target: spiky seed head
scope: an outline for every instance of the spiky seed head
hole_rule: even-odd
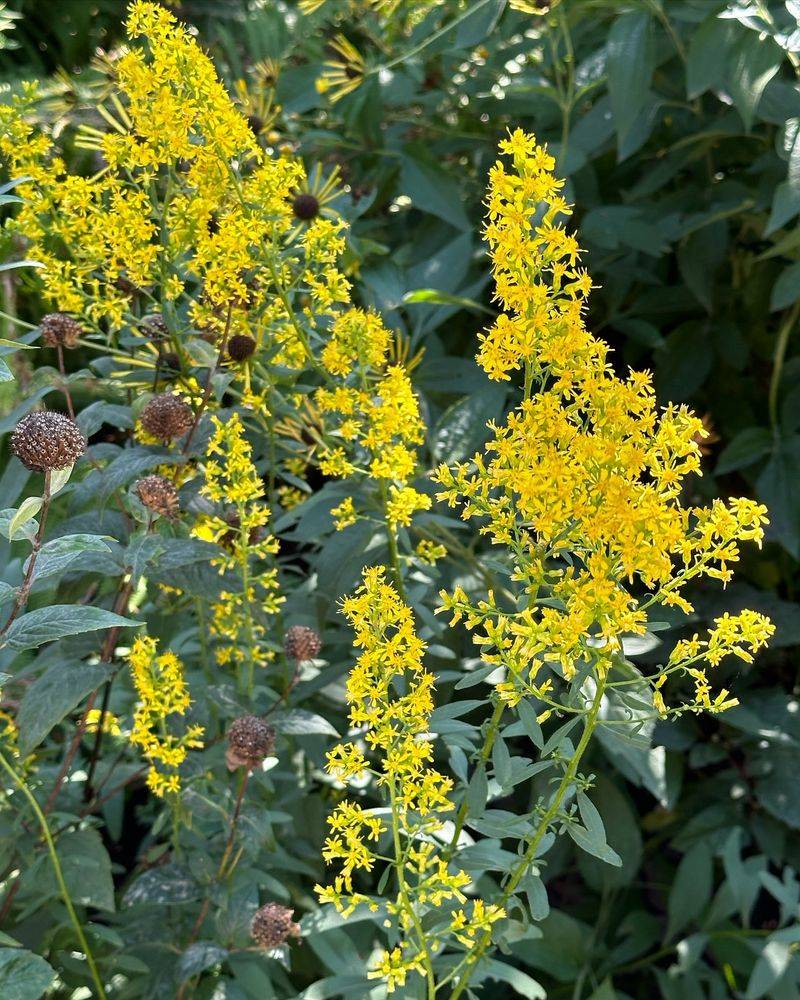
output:
[[[155,513],[172,520],[177,516],[179,509],[179,497],[174,484],[164,477],[154,474],[140,479],[135,486],[135,492],[145,507]]]
[[[253,355],[256,348],[256,341],[251,337],[245,334],[237,334],[230,338],[228,345],[228,354],[230,359],[235,362],[239,363],[243,362]]]
[[[161,355],[161,360],[162,368],[170,372],[176,372],[180,370],[180,359],[177,353],[173,352],[166,352]]]
[[[300,937],[300,927],[293,919],[293,910],[274,902],[270,902],[260,907],[255,913],[251,926],[251,933],[253,940],[258,947],[268,950],[274,949],[285,943],[291,937]]]
[[[319,201],[313,194],[307,193],[300,193],[295,196],[292,203],[292,209],[296,218],[302,221],[309,221],[315,218],[319,214],[320,208]]]
[[[178,437],[185,433],[191,428],[194,421],[193,411],[187,403],[172,393],[167,392],[153,397],[146,405],[142,411],[140,418],[141,425],[146,432],[159,439],[165,441]]]
[[[250,770],[260,765],[266,757],[272,755],[275,744],[275,731],[264,719],[251,715],[236,718],[230,725],[227,732],[228,748],[225,756],[230,771],[242,766]]]
[[[298,662],[314,659],[320,651],[322,646],[320,637],[314,629],[301,625],[294,625],[287,630],[284,636],[284,647],[287,657]]]
[[[43,342],[50,347],[60,346],[70,349],[75,347],[83,332],[83,328],[77,320],[64,313],[52,313],[44,316],[40,323],[40,331]]]
[[[169,334],[168,327],[163,317],[160,313],[156,313],[145,316],[141,321],[139,329],[146,336],[150,339],[155,341],[167,338]]]
[[[18,459],[29,469],[33,471],[45,472],[70,467],[85,452],[87,441],[75,422],[70,418],[60,413],[49,411],[35,411],[22,418],[16,426],[11,437],[11,449]]]

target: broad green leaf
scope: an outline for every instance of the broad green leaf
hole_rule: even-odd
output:
[[[800,299],[800,261],[785,268],[778,277],[773,287],[770,300],[770,309],[774,311],[784,309]]]
[[[14,376],[12,371],[4,360],[0,357],[0,383],[14,381]]]
[[[772,938],[766,943],[757,960],[749,979],[745,996],[746,1000],[756,1000],[767,995],[784,975],[790,965],[795,949],[790,943],[779,940]]]
[[[40,552],[36,563],[34,581],[40,581],[47,577],[61,574],[86,552],[108,552],[111,548],[101,536],[86,534],[64,535],[45,543]]]
[[[74,466],[70,465],[62,469],[52,470],[50,482],[50,492],[53,497],[65,486],[69,479],[73,470]]]
[[[67,662],[53,664],[27,688],[21,702],[16,720],[19,730],[19,743],[21,756],[26,756],[41,743],[54,727],[58,724],[92,692],[108,679],[112,672],[108,665]]]
[[[133,627],[142,623],[118,615],[104,609],[91,606],[77,605],[54,605],[37,609],[21,616],[11,626],[0,644],[17,650],[36,648],[44,643],[72,635],[114,627]]]
[[[0,947],[0,996],[5,1000],[38,1000],[51,985],[56,975],[52,967],[40,956],[21,948]]]
[[[326,719],[314,713],[301,709],[295,709],[272,716],[272,724],[277,731],[292,735],[323,735],[338,737],[339,733]]]
[[[125,893],[123,900],[123,906],[152,905],[172,905],[194,901],[200,898],[202,891],[189,872],[177,865],[171,863],[145,872],[133,881]]]
[[[732,35],[731,26],[713,13],[697,28],[692,31],[689,41],[686,70],[686,82],[687,96],[691,101],[709,89],[720,85],[724,82],[726,65],[730,52],[730,46]]]
[[[26,534],[24,527],[40,510],[43,504],[43,498],[32,496],[25,499],[16,512],[11,518],[8,527],[8,536],[10,540],[14,541]]]
[[[506,388],[499,386],[487,386],[484,392],[469,395],[456,402],[445,411],[432,433],[432,451],[435,461],[450,464],[469,459],[491,435],[487,425],[490,420],[496,420],[502,415],[507,395]]]
[[[774,438],[766,428],[758,427],[751,427],[742,431],[724,448],[719,457],[715,470],[715,474],[720,475],[748,467],[770,452]]]
[[[765,88],[778,71],[783,60],[783,53],[770,38],[765,38],[754,32],[748,30],[737,44],[733,52],[728,74],[728,85],[736,107],[740,113],[746,129],[749,131],[753,123],[754,117]]]
[[[650,14],[643,10],[625,12],[617,17],[610,30],[607,45],[607,66],[609,94],[619,143],[624,140],[637,118],[646,101],[654,67],[651,38],[652,28]]]
[[[61,835],[58,842],[59,857],[67,886],[74,903],[111,912],[115,910],[114,890],[110,859],[99,832],[92,827]],[[59,895],[59,890],[51,869],[48,868],[48,885],[53,896]]]
[[[401,189],[411,200],[414,206],[424,212],[437,216],[458,229],[469,230],[470,223],[464,211],[463,204],[457,188],[452,183],[450,175],[437,163],[421,150],[416,150],[409,147],[401,160]]]
[[[176,983],[181,984],[202,972],[224,961],[228,953],[227,949],[211,941],[198,941],[188,946],[179,959],[176,971]]]
[[[491,34],[506,5],[506,0],[473,0],[472,7],[466,17],[459,21],[453,41],[453,48],[458,49],[470,49],[476,47]]]
[[[800,437],[796,435],[779,443],[760,474],[756,484],[758,498],[768,506],[770,521],[767,529],[769,538],[777,539],[784,548],[796,558],[800,555]]]
[[[668,899],[668,924],[666,940],[670,940],[692,921],[699,917],[711,898],[712,884],[712,857],[708,844],[704,841],[699,841],[683,856],[677,870]]]

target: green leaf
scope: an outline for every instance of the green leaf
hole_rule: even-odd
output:
[[[543,987],[529,975],[511,965],[492,959],[484,960],[482,967],[485,970],[480,978],[504,982],[511,986],[516,995],[524,997],[528,1000],[544,1000],[547,994]]]
[[[20,948],[2,947],[0,951],[0,996],[5,1000],[38,1000],[51,985],[56,975],[52,967],[41,957],[29,951]]]
[[[276,731],[291,735],[325,735],[335,737],[339,737],[337,730],[323,717],[309,711],[301,709],[294,709],[272,717],[272,723]]]
[[[8,538],[12,541],[24,536],[27,533],[26,524],[32,520],[40,510],[43,504],[43,498],[32,496],[26,498],[11,518],[8,527]]]
[[[733,471],[749,467],[770,452],[773,441],[772,436],[766,428],[752,427],[742,431],[724,448],[719,457],[715,471],[715,475],[720,475]]]
[[[423,151],[408,147],[401,161],[401,189],[411,200],[414,206],[420,210],[436,216],[458,229],[466,230],[470,229],[470,223],[465,213],[458,187],[452,183],[451,175]]]
[[[778,71],[783,60],[783,53],[770,38],[764,38],[758,32],[747,31],[734,49],[728,76],[728,86],[735,105],[740,114],[748,132],[753,124],[754,117],[765,88]]]
[[[701,841],[696,844],[683,856],[677,870],[668,899],[668,926],[665,940],[670,940],[680,931],[701,914],[711,897],[713,872],[711,852],[706,842]]]
[[[476,47],[492,32],[506,5],[506,0],[473,0],[472,8],[466,16],[460,21],[456,30],[453,47],[457,49],[470,49]]]
[[[488,385],[484,391],[467,396],[453,404],[445,411],[432,433],[431,449],[435,461],[450,464],[469,459],[488,439],[490,432],[487,425],[490,420],[496,420],[502,415],[508,391],[502,386]]]
[[[777,279],[773,287],[770,299],[770,310],[774,311],[784,309],[800,299],[800,262],[796,262],[783,270]]]
[[[577,796],[578,807],[584,826],[571,822],[567,827],[567,831],[574,842],[584,851],[615,867],[622,867],[622,861],[618,854],[607,844],[605,829],[601,816],[589,798],[583,793],[579,792]]]
[[[39,745],[56,725],[60,723],[87,695],[96,690],[111,674],[111,668],[104,664],[68,663],[58,662],[51,666],[27,688],[21,702],[17,717],[20,753],[24,757]]]
[[[31,260],[21,260],[23,261],[8,262],[0,265],[0,272],[23,268],[36,268],[44,266],[42,262]]]
[[[772,938],[765,945],[754,966],[749,979],[745,996],[747,1000],[758,1000],[766,995],[778,982],[783,976],[789,967],[794,953],[794,948],[790,943]]]
[[[777,539],[784,548],[797,559],[800,554],[800,437],[796,436],[781,441],[762,471],[756,483],[757,497],[768,506],[770,519],[768,537]]]
[[[654,67],[651,40],[651,18],[647,11],[631,11],[623,14],[614,21],[608,36],[607,53],[608,88],[619,144],[624,140],[637,118],[646,101]]]
[[[38,582],[47,577],[61,574],[85,552],[109,552],[110,548],[106,541],[100,536],[87,534],[74,534],[59,537],[48,542],[43,546],[36,562],[34,580]]]
[[[434,289],[418,289],[405,293],[402,298],[402,302],[406,304],[413,303],[419,303],[443,305],[453,305],[485,313],[494,316],[496,312],[471,299]]]
[[[54,605],[37,609],[22,616],[14,621],[0,644],[19,650],[35,648],[46,642],[72,635],[114,627],[133,627],[142,623],[118,615],[104,609],[91,606],[77,605]]]
[[[74,903],[111,912],[115,910],[114,890],[110,859],[99,832],[92,827],[61,835],[58,842],[59,855],[67,887]],[[56,896],[59,892],[52,870],[48,868],[51,895]]]
[[[687,55],[686,80],[687,97],[692,100],[711,88],[720,85],[724,82],[726,64],[729,57],[731,37],[731,26],[726,22],[718,18],[715,13],[707,18],[699,27],[691,32]]]
[[[198,941],[188,946],[179,959],[176,971],[176,983],[181,984],[202,972],[219,964],[227,958],[228,950],[210,941]]]
[[[14,377],[13,373],[6,362],[0,358],[0,383],[14,381]]]
[[[544,744],[543,734],[539,724],[536,711],[529,702],[522,700],[517,707],[518,716],[526,733],[537,748],[541,749]]]

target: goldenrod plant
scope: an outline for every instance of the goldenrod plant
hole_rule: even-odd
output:
[[[786,832],[764,814],[769,778],[747,772],[725,725],[766,736],[748,694],[776,627],[758,602],[720,606],[738,563],[753,574],[771,517],[759,499],[718,496],[704,484],[708,421],[658,395],[652,379],[593,332],[591,268],[570,220],[573,196],[559,172],[562,155],[512,124],[485,168],[484,255],[472,254],[471,220],[450,208],[436,216],[484,279],[466,294],[393,285],[409,254],[369,266],[383,252],[352,178],[340,163],[304,161],[291,130],[318,142],[327,119],[304,120],[297,73],[334,117],[423,53],[475,37],[503,14],[504,3],[307,2],[291,5],[291,24],[328,24],[331,50],[308,71],[264,50],[250,77],[226,84],[192,28],[159,3],[135,0],[127,8],[124,43],[94,60],[91,109],[76,106],[55,128],[34,85],[19,86],[0,107],[3,231],[10,251],[0,372],[16,393],[0,424],[9,441],[0,487],[3,569],[0,578],[0,768],[0,996],[144,998],[465,998],[639,995],[678,996],[695,969],[709,996],[793,996],[798,888],[793,867],[779,864]],[[690,726],[709,734],[697,767],[729,758],[739,778],[719,791],[714,814],[678,807],[681,755]],[[436,331],[462,309],[472,318],[468,350]],[[449,197],[431,166],[425,204]],[[542,4],[518,2],[509,16],[537,21]],[[442,234],[421,222],[421,239],[435,259]],[[679,858],[662,886],[661,854]],[[35,311],[29,323],[15,308],[18,294]],[[764,894],[780,905],[756,919]],[[399,195],[386,219],[406,211]]]

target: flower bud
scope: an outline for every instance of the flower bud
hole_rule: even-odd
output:
[[[264,720],[254,715],[246,715],[234,720],[228,728],[228,749],[226,753],[226,761],[230,771],[242,766],[251,770],[263,763],[264,759],[273,753],[275,742],[275,730]]]
[[[49,411],[35,411],[22,418],[16,426],[11,437],[11,449],[14,454],[27,468],[34,471],[45,472],[70,467],[85,452],[87,441],[75,422],[70,418],[60,413]]]
[[[153,397],[145,406],[140,417],[141,424],[145,431],[160,440],[167,441],[180,436],[188,431],[192,426],[194,419],[191,407],[179,397],[167,392]]]
[[[322,646],[321,640],[317,632],[309,627],[301,625],[294,625],[287,630],[284,637],[284,647],[287,657],[296,661],[300,662],[314,659],[320,651]]]
[[[300,926],[293,921],[293,910],[271,901],[259,908],[254,915],[251,927],[251,936],[258,947],[268,950],[276,948],[285,943],[289,937],[300,937]]]

